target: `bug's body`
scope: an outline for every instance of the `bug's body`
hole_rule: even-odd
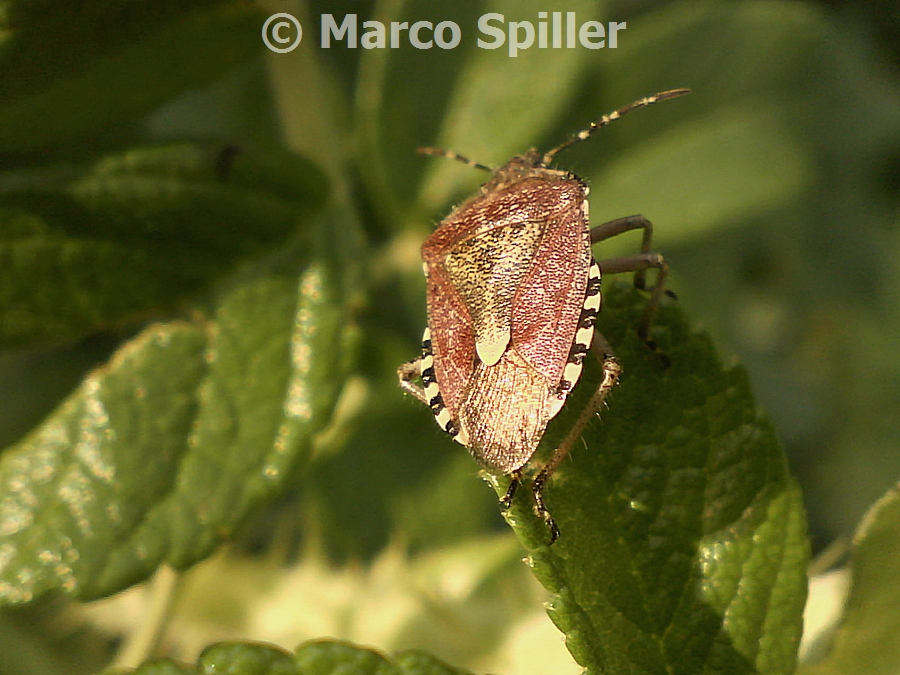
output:
[[[571,174],[536,166],[537,155],[525,155],[501,168],[479,194],[456,209],[422,247],[427,285],[429,327],[423,367],[424,392],[441,426],[472,452],[476,459],[493,471],[508,474],[521,468],[533,454],[548,422],[559,411],[581,372],[580,363],[593,337],[593,321],[578,329],[599,310],[599,287],[587,294],[592,261],[585,185]]]
[[[580,376],[584,356],[591,348],[602,361],[603,378],[590,403],[531,484],[536,507],[551,529],[551,543],[560,534],[542,499],[543,487],[614,386],[621,370],[609,344],[592,326],[601,304],[600,273],[635,272],[635,286],[644,289],[646,269],[657,268],[656,282],[638,332],[646,340],[653,313],[663,293],[667,267],[661,255],[652,252],[652,223],[641,216],[625,216],[590,229],[586,184],[572,173],[548,168],[555,154],[632,110],[688,93],[684,88],[647,97],[610,114],[542,156],[535,149],[497,169],[478,194],[455,209],[421,247],[427,286],[428,321],[421,357],[398,368],[401,387],[430,406],[439,426],[467,448],[487,470],[514,477],[503,503],[509,506],[521,476],[520,471],[533,456],[549,422],[560,410]],[[640,254],[595,263],[591,251],[592,244],[637,228],[644,232]],[[444,151],[425,150],[427,154],[443,155],[485,170],[489,168]]]

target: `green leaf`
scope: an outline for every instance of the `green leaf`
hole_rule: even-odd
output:
[[[141,675],[192,675],[199,672],[195,669],[168,661],[160,661],[148,662],[132,672]],[[117,669],[115,670],[104,671],[104,675],[119,675],[123,672],[130,672]]]
[[[712,235],[721,240],[724,230],[804,199],[816,180],[816,168],[807,143],[788,120],[803,115],[792,111],[798,88],[790,68],[805,72],[817,65],[815,53],[824,24],[814,7],[796,4],[691,2],[669,2],[630,21],[627,36],[604,62],[609,87],[588,100],[602,113],[610,105],[621,105],[638,93],[683,86],[694,89],[690,97],[640,112],[604,131],[593,147],[576,147],[563,161],[576,163],[591,186],[593,202],[603,207],[592,211],[596,224],[623,214],[641,213],[653,220],[666,216],[662,239],[670,246]],[[696,45],[703,45],[725,60],[711,70]],[[625,242],[609,242],[606,249],[617,255],[624,251]],[[673,70],[672,63],[684,64]],[[628,78],[616,76],[627,71]]]
[[[36,430],[0,457],[0,600],[22,603],[53,589],[84,599],[107,595],[146,577],[163,561],[181,569],[208,555],[258,503],[276,494],[310,452],[314,434],[325,427],[349,366],[354,330],[348,318],[354,248],[348,245],[347,224],[322,218],[296,245],[244,272],[222,294],[209,321],[152,325],[115,354],[108,365],[89,375],[78,390]]]
[[[241,3],[205,2],[208,7],[187,6],[183,3],[125,2],[111,0],[86,7],[50,0],[40,2],[19,0],[5,3],[0,14],[0,151],[23,151],[64,143],[80,136],[105,131],[109,126],[136,118],[188,88],[197,86],[260,53],[261,45],[259,29],[263,15],[254,7]]]
[[[638,340],[635,329],[646,301],[639,292],[609,285],[597,327],[606,335],[622,363],[623,375],[599,421],[592,424],[545,489],[547,504],[563,534],[548,548],[548,530],[533,513],[529,493],[517,499],[507,518],[528,548],[535,575],[553,595],[547,611],[565,635],[571,654],[590,673],[793,673],[806,591],[807,537],[802,501],[770,424],[756,409],[743,369],[721,367],[707,336],[691,332],[677,308],[664,306],[653,329],[653,337],[671,365]],[[572,424],[599,382],[599,368],[590,362],[572,400],[548,432],[544,448],[552,448]],[[495,480],[499,494],[506,486]]]
[[[410,650],[396,655],[395,661],[400,671],[403,675],[470,675],[469,671],[465,671],[453,668],[441,662],[432,656],[419,650]]]
[[[399,653],[392,659],[371,649],[340,641],[322,640],[302,644],[293,655],[269,645],[231,642],[213,645],[204,650],[195,668],[180,666],[167,661],[149,662],[130,672],[136,675],[190,675],[194,673],[219,673],[226,675],[469,675],[468,671],[456,669],[421,651],[408,651]]]
[[[228,675],[301,675],[302,671],[297,665],[294,658],[288,653],[267,645],[231,643],[222,643],[206,648],[199,660],[200,672]]]
[[[900,488],[895,487],[872,507],[857,531],[851,562],[852,584],[841,624],[834,637],[831,651],[818,663],[804,667],[799,671],[803,675],[852,675],[857,674],[876,675],[896,673],[900,667],[900,616],[896,610],[900,601]]]
[[[356,675],[467,675],[468,671],[459,670],[448,666],[435,658],[421,651],[400,652],[393,660],[375,651],[344,642],[323,640],[307,643],[298,648],[296,659],[304,675],[336,675],[340,673],[352,673]]]
[[[305,161],[282,152],[262,154],[211,145],[179,143],[162,146],[139,147],[82,164],[62,165],[0,173],[0,346],[6,347],[80,336],[95,330],[146,316],[148,312],[171,311],[185,298],[234,266],[235,261],[287,240],[296,231],[302,217],[324,201],[324,177]]]
[[[310,675],[328,675],[343,671],[360,675],[400,675],[399,669],[389,661],[387,657],[371,649],[360,648],[345,642],[323,640],[302,645],[297,652],[297,661],[303,673]]]
[[[600,174],[587,174],[593,200],[602,205],[602,213],[597,215],[597,224],[618,214],[642,213],[653,219],[660,213],[670,213],[665,222],[666,240],[674,244],[722,230],[722,223],[736,224],[753,215],[765,204],[765,209],[774,209],[797,197],[810,183],[811,171],[800,148],[779,124],[780,111],[773,105],[749,110],[724,108],[670,128],[609,163]],[[605,256],[624,254],[629,242],[613,241],[605,245]],[[675,111],[653,111],[660,115]],[[715,173],[708,170],[711,165],[717,166]],[[770,170],[773,165],[778,167],[777,173]]]

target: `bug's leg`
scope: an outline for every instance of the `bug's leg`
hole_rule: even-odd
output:
[[[559,530],[545,504],[543,497],[543,490],[546,483],[569,453],[573,445],[580,437],[589,422],[600,409],[617,381],[621,372],[621,367],[610,345],[602,334],[595,332],[591,348],[602,364],[602,380],[588,404],[577,419],[572,428],[554,452],[552,456],[534,479],[532,486],[536,511],[541,515],[551,532],[551,544],[559,537]]]
[[[643,233],[640,254],[652,253],[653,225],[651,221],[641,215],[633,215],[612,220],[592,228],[590,232],[592,245],[630,231],[642,229]],[[634,283],[635,288],[646,289],[645,268],[634,270],[623,270],[627,271],[635,271]],[[600,268],[606,273],[606,269]],[[657,281],[657,286],[661,285]]]
[[[518,488],[521,482],[521,471],[517,470],[511,474],[511,481],[504,496],[500,501],[501,508],[505,510],[509,508],[511,505]]]
[[[398,374],[399,384],[402,389],[427,405],[428,403],[426,396],[424,387],[417,384],[414,380],[422,378],[422,363],[426,357],[420,357],[401,365],[398,369]]]
[[[638,327],[638,333],[642,340],[649,344],[648,335],[652,321],[661,299],[665,292],[665,282],[668,275],[668,266],[661,254],[652,252],[638,254],[605,260],[597,262],[603,274],[615,274],[629,272],[640,274],[649,268],[654,268],[658,270],[654,286],[650,290],[650,297]]]
[[[653,237],[653,223],[641,215],[633,215],[606,222],[591,229],[591,240],[592,244],[614,237],[626,232],[639,229],[643,230],[640,254],[602,261],[598,263],[603,274],[614,274],[634,271],[634,286],[639,289],[646,289],[646,269],[653,268],[658,270],[655,283],[651,290],[651,296],[639,326],[639,336],[650,345],[647,338],[652,320],[663,294],[675,295],[665,289],[665,281],[668,274],[668,266],[661,255],[652,251]]]

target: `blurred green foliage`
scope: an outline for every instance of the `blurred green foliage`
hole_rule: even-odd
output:
[[[315,1],[263,8],[236,2],[106,2],[64,7],[56,0],[0,0],[0,359],[0,445],[5,476],[13,476],[63,428],[81,451],[61,464],[71,481],[0,494],[5,526],[46,509],[109,519],[129,537],[94,548],[95,560],[47,560],[52,529],[29,540],[35,568],[102,566],[76,590],[91,598],[146,576],[161,559],[187,566],[236,533],[235,554],[256,561],[245,578],[218,572],[217,593],[244,585],[268,603],[272,572],[261,550],[302,562],[313,552],[338,565],[385,565],[385,552],[400,549],[432,577],[441,547],[473,547],[504,530],[493,493],[482,484],[470,456],[439,433],[428,413],[396,390],[395,366],[416,355],[426,316],[417,246],[452,205],[473,191],[484,175],[454,163],[417,156],[416,146],[440,146],[496,166],[530,147],[549,148],[612,109],[657,90],[691,86],[693,95],[628,117],[557,158],[591,183],[592,223],[640,211],[656,223],[656,245],[672,266],[671,286],[694,323],[710,331],[718,349],[746,365],[759,402],[769,413],[803,489],[815,548],[851,533],[866,509],[900,477],[900,361],[900,230],[897,222],[900,110],[896,61],[900,24],[883,3],[573,1],[563,8],[585,19],[628,21],[616,50],[524,50],[516,57],[475,47],[477,17],[489,10],[531,22],[551,7],[536,1]],[[455,664],[496,670],[496,656],[524,624],[520,597],[538,607],[540,594],[505,564],[522,554],[513,547],[476,572],[458,597],[425,584],[403,626],[466,635],[455,649],[425,645]],[[48,597],[34,606],[0,614],[0,674],[90,672],[104,664],[117,636],[139,621],[119,613],[113,629]],[[384,21],[453,20],[463,28],[463,42],[454,50],[318,48],[317,16],[325,12]],[[52,502],[84,476],[103,477],[95,449],[110,448],[137,468],[125,490],[115,480],[99,503]],[[130,455],[133,443],[118,437],[77,445],[121,399],[106,387],[142,393],[132,419],[148,455]],[[307,30],[300,50],[283,56],[263,52],[259,26],[272,11],[293,11]],[[169,348],[147,382],[142,349]],[[163,384],[182,408],[158,404],[146,382]],[[0,568],[9,564],[14,531],[0,530]],[[610,258],[638,245],[626,238],[595,253]],[[368,581],[342,581],[333,588],[377,590],[374,572]],[[448,598],[476,600],[477,621]],[[893,578],[888,567],[869,592],[876,597]],[[239,635],[252,637],[246,598]],[[412,646],[395,636],[378,647],[394,650]],[[19,579],[38,593],[53,583]]]

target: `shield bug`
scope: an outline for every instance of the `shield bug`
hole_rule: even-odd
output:
[[[551,544],[560,534],[543,500],[543,488],[616,383],[621,370],[609,343],[593,326],[601,304],[601,273],[635,272],[634,285],[645,289],[645,272],[652,267],[658,271],[638,332],[646,342],[651,320],[663,293],[668,268],[662,256],[652,251],[652,224],[640,215],[621,218],[589,228],[587,184],[575,174],[549,167],[556,154],[631,111],[690,92],[678,88],[646,97],[609,114],[543,155],[533,149],[495,170],[449,152],[426,148],[421,152],[451,158],[493,173],[478,194],[456,208],[421,246],[426,279],[428,320],[421,356],[397,369],[401,387],[429,406],[439,426],[465,447],[490,472],[513,478],[501,503],[508,507],[522,478],[522,470],[534,454],[548,423],[561,409],[580,376],[585,355],[591,349],[602,362],[602,380],[591,401],[531,484],[536,509],[551,530]],[[642,247],[636,255],[595,262],[591,245],[631,230],[643,230]]]

